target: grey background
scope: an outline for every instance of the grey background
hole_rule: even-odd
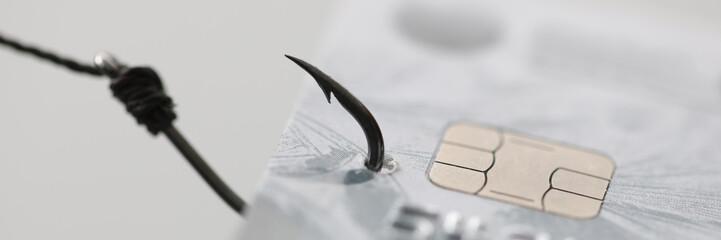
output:
[[[89,62],[98,50],[109,50],[125,63],[152,65],[161,75],[171,96],[176,100],[179,119],[176,124],[227,182],[245,198],[250,199],[287,120],[305,74],[282,56],[287,53],[311,60],[331,6],[330,0],[292,1],[234,1],[3,1],[0,5],[0,33]],[[4,48],[0,48],[0,239],[236,239],[244,222],[213,193],[163,136],[151,137],[146,130],[138,126],[117,101],[111,98],[107,79],[77,74]]]

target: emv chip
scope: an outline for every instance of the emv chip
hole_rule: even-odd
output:
[[[490,127],[467,123],[454,123],[447,128],[439,145],[428,173],[429,179],[438,186],[457,191],[480,196],[572,218],[587,219],[598,215],[615,166],[613,162],[608,156],[594,152]]]

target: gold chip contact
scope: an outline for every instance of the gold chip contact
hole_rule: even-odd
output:
[[[572,218],[583,219],[593,218],[598,215],[615,166],[613,162],[608,156],[594,152],[490,127],[468,123],[454,123],[447,128],[435,154],[428,173],[429,180],[441,187],[497,200]]]

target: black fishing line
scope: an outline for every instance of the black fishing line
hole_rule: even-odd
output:
[[[101,76],[104,74],[102,72],[91,65],[83,64],[74,60],[64,57],[58,55],[32,46],[27,45],[11,39],[7,38],[0,33],[0,44],[7,46],[21,52],[33,55],[41,59],[49,61],[65,67],[73,71],[77,72],[84,73],[96,76]]]
[[[156,135],[161,132],[167,137],[190,164],[222,199],[234,210],[241,215],[244,215],[247,204],[231,189],[225,183],[212,169],[177,129],[173,126],[173,122],[177,117],[173,109],[175,105],[171,97],[166,94],[159,75],[152,69],[148,67],[126,67],[120,64],[112,57],[100,54],[96,58],[96,66],[85,64],[51,52],[10,39],[0,34],[0,44],[11,48],[23,53],[34,55],[40,59],[52,62],[73,71],[96,76],[107,76],[111,78],[110,88],[117,99],[125,105],[127,111],[136,119],[139,125],[144,125],[151,134]]]

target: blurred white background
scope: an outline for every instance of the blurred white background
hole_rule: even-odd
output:
[[[179,116],[176,125],[226,181],[245,199],[250,200],[267,161],[273,152],[300,88],[305,73],[282,56],[286,53],[311,60],[331,5],[329,0],[293,1],[97,1],[4,1],[0,6],[0,33],[89,63],[98,50],[107,50],[128,64],[153,66],[163,79],[169,94],[175,99]],[[220,200],[163,136],[152,137],[127,114],[121,104],[111,97],[107,79],[78,74],[5,48],[0,48],[0,239],[232,239],[238,236],[243,220]]]

